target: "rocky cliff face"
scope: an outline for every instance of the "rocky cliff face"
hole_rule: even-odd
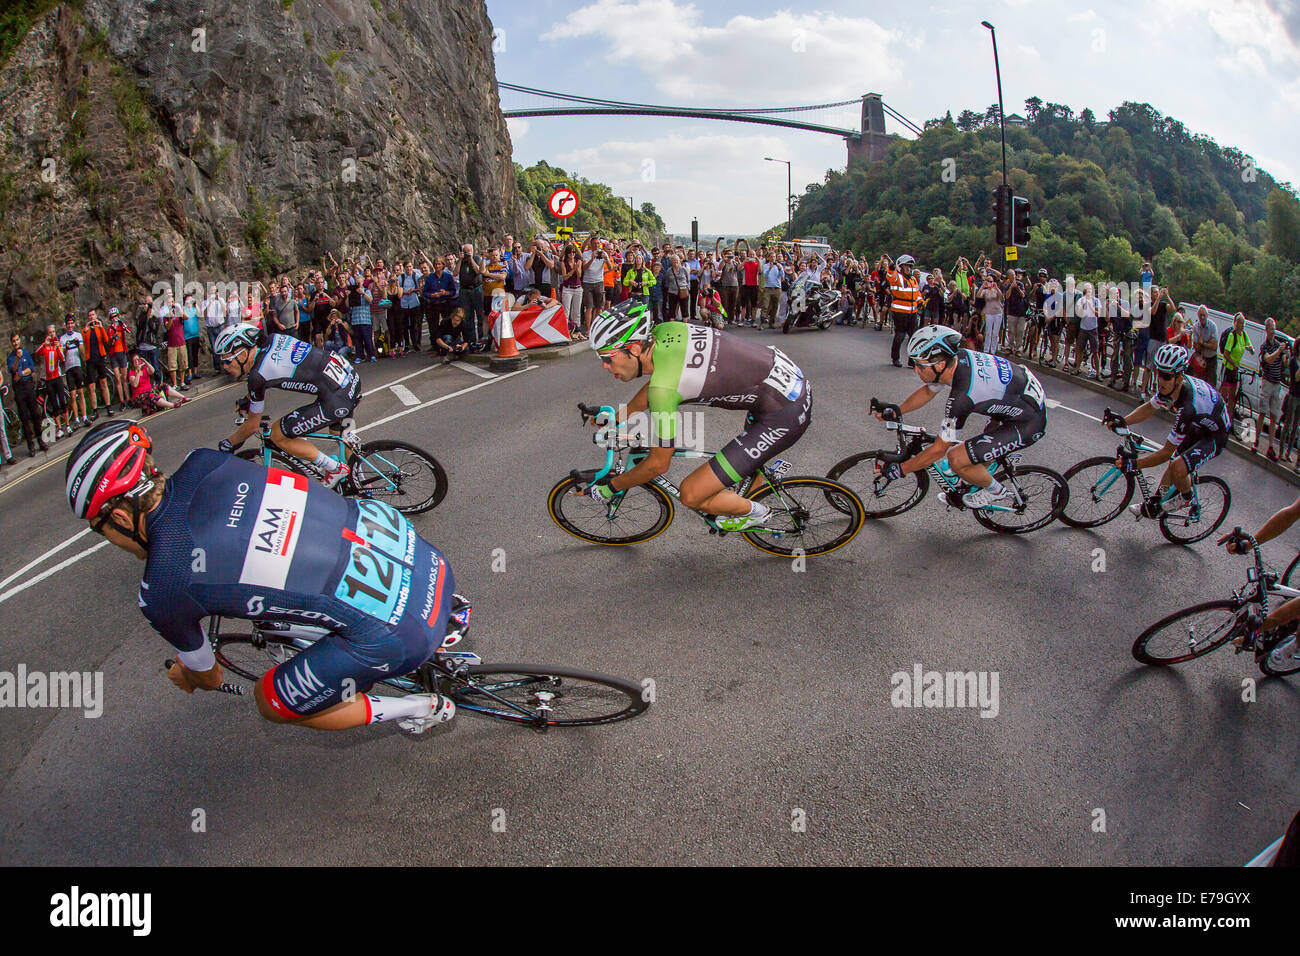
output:
[[[508,232],[521,221],[506,126],[499,110],[491,48],[492,30],[483,1],[453,3],[442,0],[85,0],[60,7],[36,23],[0,74],[0,322],[25,328],[52,321],[66,309],[119,304],[158,281],[247,281],[333,253],[367,251],[390,256],[420,247],[430,252]]]

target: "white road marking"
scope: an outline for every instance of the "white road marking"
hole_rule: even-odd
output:
[[[406,406],[411,406],[418,405],[420,401],[406,386],[399,384],[394,384],[388,387],[398,399]]]
[[[0,582],[0,588],[3,588],[17,578],[49,557],[86,535],[91,533],[91,528],[87,527],[44,553],[21,568]]]
[[[357,432],[362,432],[428,407],[473,391],[528,371],[535,370],[538,366],[529,366],[529,367],[497,376],[493,378],[440,397],[433,399],[391,415],[356,429]]]
[[[1081,411],[1071,408],[1056,400],[1049,398],[1045,398],[1045,403],[1048,409],[1055,409],[1060,408],[1089,419],[1100,424],[1103,420],[1090,415]]]
[[[362,396],[366,396],[390,387],[442,366],[434,364],[424,367],[390,382],[362,392]]]
[[[471,373],[482,378],[491,379],[498,377],[497,373],[493,373],[479,368],[471,363],[460,361],[455,361],[451,363],[452,367],[458,368]]]
[[[0,604],[12,596],[30,587],[111,543],[106,540],[65,560],[23,583],[0,594]]]

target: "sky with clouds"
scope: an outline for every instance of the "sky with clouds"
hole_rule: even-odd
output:
[[[832,2],[797,9],[760,2],[661,0],[487,0],[496,35],[497,80],[535,88],[616,100],[689,107],[758,108],[835,102],[878,91],[886,104],[915,122],[968,108],[981,111],[997,100],[991,46],[983,18],[997,26],[1006,111],[1019,113],[1030,96],[1092,110],[1100,119],[1124,100],[1144,101],[1221,144],[1238,147],[1281,181],[1300,183],[1300,0],[1134,0],[1073,3],[1062,0],[997,0],[939,3]],[[753,234],[784,219],[785,165],[763,161],[768,156],[792,161],[795,193],[846,163],[845,141],[834,136],[756,125],[671,117],[599,117],[512,118],[509,122],[515,160],[526,166],[542,159],[613,188],[617,194],[654,203],[672,232],[687,232],[693,215],[704,234]],[[859,128],[859,108],[852,106],[800,116],[829,126]],[[559,104],[502,90],[503,110]]]

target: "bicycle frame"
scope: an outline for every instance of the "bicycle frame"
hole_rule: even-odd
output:
[[[1152,452],[1158,449],[1149,442],[1126,427],[1115,431],[1124,441],[1130,453]],[[1113,465],[1096,484],[1097,493],[1105,493],[1124,473]],[[1137,469],[1134,476],[1144,501],[1151,497],[1150,483],[1143,469]],[[1172,483],[1161,499],[1162,504],[1169,501],[1180,492]],[[1192,501],[1193,507],[1199,507],[1199,493],[1197,489],[1197,482],[1193,480],[1191,485],[1193,497]],[[1139,510],[1135,520],[1142,521],[1142,515]]]
[[[601,406],[596,416],[596,423],[605,427],[598,427],[593,437],[593,443],[606,445],[606,464],[594,474],[588,484],[598,481],[613,472],[620,473],[637,465],[649,455],[650,449],[636,445],[624,434],[620,434],[616,424],[616,410],[609,406]],[[780,467],[760,466],[759,472],[744,479],[735,492],[746,498],[760,475],[771,485],[778,500],[793,513],[790,503],[782,497],[780,478],[789,467],[789,463],[777,458],[773,464]],[[681,504],[681,495],[678,486],[663,474],[652,478],[651,483]],[[716,453],[674,448],[673,458],[706,460],[714,457]],[[688,509],[701,518],[715,533],[726,534],[717,524],[719,517],[694,509]],[[625,492],[616,492],[607,505],[611,520],[615,514]],[[622,464],[625,455],[627,468],[615,467]]]
[[[353,457],[367,464],[369,474],[382,480],[388,491],[400,490],[388,476],[397,467],[377,452],[374,457],[387,468],[376,468],[369,458],[361,453],[361,445],[353,433],[325,431],[309,433],[301,437],[314,443],[324,443],[327,449],[331,443],[337,447],[335,452],[325,451],[328,456],[341,463],[346,463]],[[272,450],[279,451],[309,470],[319,478],[324,478],[312,462],[292,455],[277,445],[271,438],[270,416],[262,415],[258,435],[261,443],[263,464],[268,468],[272,466]],[[364,495],[373,494],[373,489],[357,489]],[[242,419],[237,419],[237,424],[242,423]]]
[[[920,426],[909,426],[897,421],[886,421],[886,428],[897,433],[899,462],[913,457],[937,439]],[[947,473],[939,467],[941,462],[947,464],[946,455],[926,468],[929,474],[939,481],[946,491],[962,493],[969,487],[969,483],[962,479],[949,464]],[[985,465],[991,475],[996,473],[998,464],[1012,465],[1023,457],[1018,453],[1011,453],[994,461],[992,465]],[[980,510],[991,511],[1014,512],[1016,508],[990,503]],[[1013,492],[1019,497],[1019,489],[1013,487]]]

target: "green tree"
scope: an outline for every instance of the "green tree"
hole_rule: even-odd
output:
[[[1300,204],[1295,195],[1280,189],[1274,189],[1269,193],[1267,201],[1268,237],[1268,251],[1273,254],[1293,263],[1300,262]]]
[[[1112,281],[1132,281],[1138,277],[1143,260],[1141,256],[1132,249],[1127,238],[1116,236],[1108,236],[1098,244],[1093,252],[1088,258],[1088,264]]]
[[[1178,300],[1210,304],[1224,301],[1224,282],[1212,265],[1191,252],[1183,252],[1168,246],[1158,254],[1152,262],[1161,286],[1167,286]]]

